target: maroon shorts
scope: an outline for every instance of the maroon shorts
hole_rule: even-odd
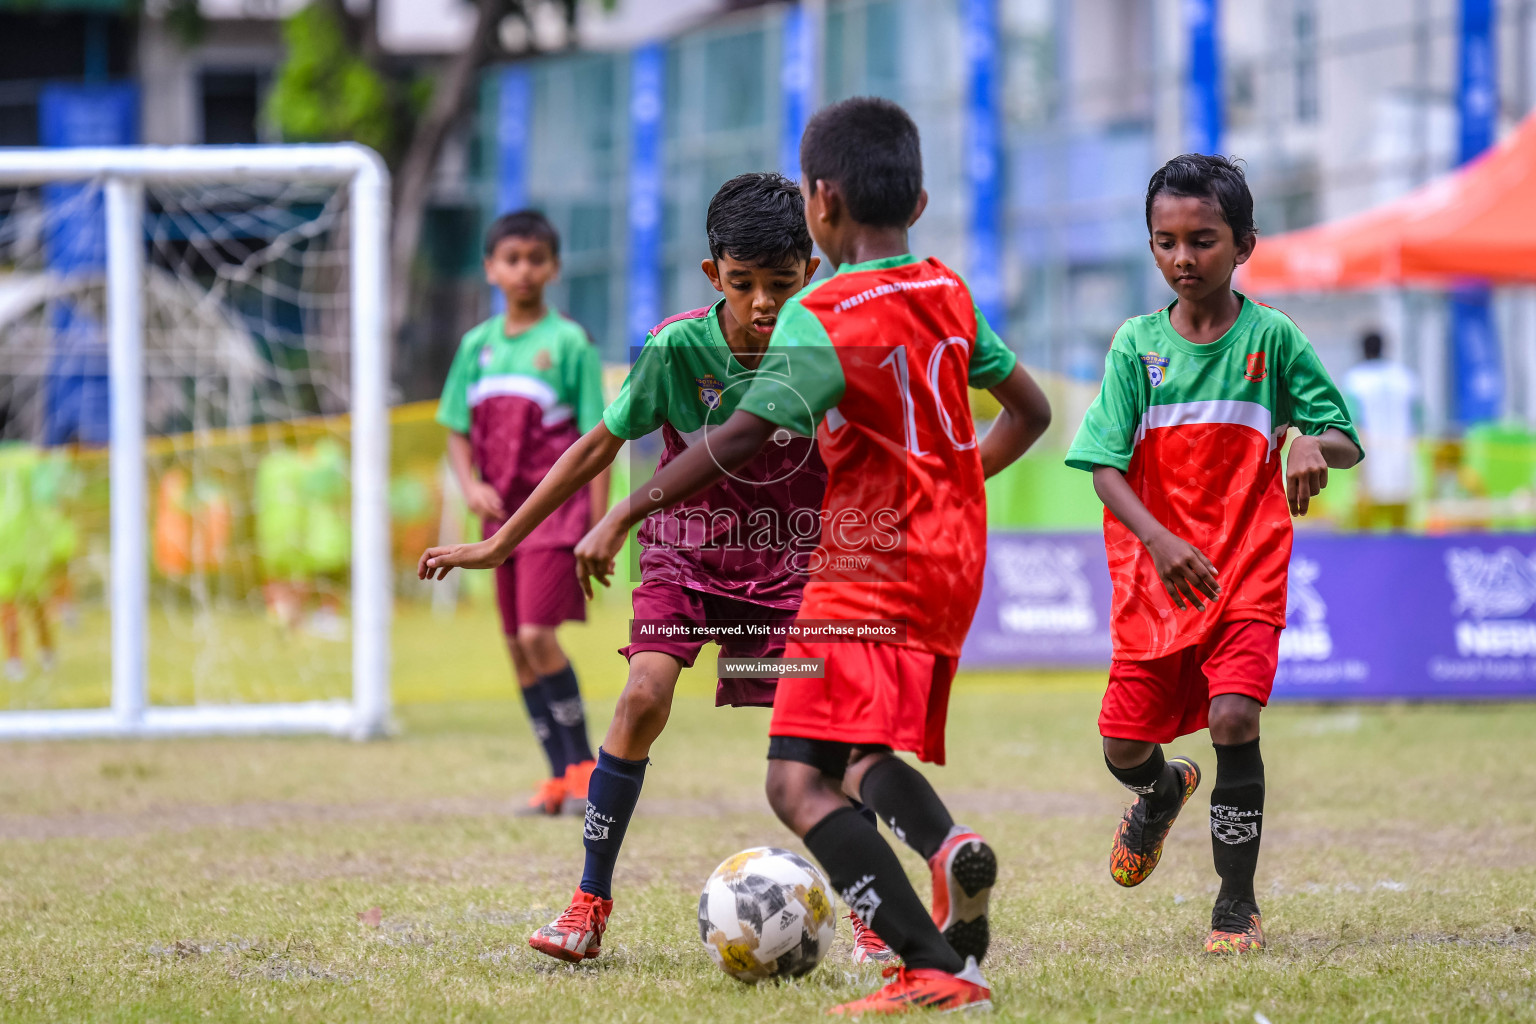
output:
[[[944,764],[947,703],[958,659],[893,644],[862,642],[836,643],[804,643],[792,641],[785,648],[785,658],[824,658],[824,678],[783,678],[779,683],[769,735],[823,740],[860,745],[879,746],[915,753],[922,761]]]
[[[618,651],[627,659],[640,652],[657,652],[671,655],[690,668],[708,638],[699,634],[699,629],[738,623],[787,624],[795,619],[796,609],[782,609],[700,591],[667,581],[647,581],[636,587],[632,594],[634,620],[661,623],[674,623],[689,630],[690,637],[667,637],[635,640]],[[775,680],[756,678],[722,678],[717,681],[717,705],[770,707],[774,704]],[[783,648],[782,640],[771,637],[731,637],[717,640],[721,657],[761,659],[779,656]]]
[[[495,569],[496,594],[504,635],[514,637],[520,625],[555,627],[566,621],[584,621],[586,617],[585,601],[577,579],[575,558],[572,548],[516,550],[507,561]]]
[[[1165,743],[1207,727],[1210,699],[1221,694],[1241,694],[1266,705],[1272,690],[1277,667],[1280,629],[1272,624],[1255,621],[1237,621],[1220,624],[1199,644],[1156,659],[1141,661],[1113,661],[1099,719],[1100,734],[1105,737],[1157,743]]]

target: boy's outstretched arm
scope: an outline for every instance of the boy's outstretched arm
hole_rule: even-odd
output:
[[[1205,610],[1200,595],[1214,601],[1220,593],[1217,569],[1205,554],[1164,527],[1147,509],[1118,468],[1104,465],[1095,465],[1092,472],[1095,492],[1109,511],[1140,540],[1150,555],[1164,587],[1178,608],[1186,609],[1185,599],[1198,610]]]
[[[653,512],[676,504],[702,491],[749,461],[780,427],[749,412],[736,411],[719,427],[706,431],[704,443],[693,445],[666,465],[630,495],[620,500],[580,542],[575,549],[578,577],[586,596],[592,596],[591,579],[595,577],[605,587],[614,571],[614,560],[631,527]]]
[[[566,450],[532,493],[492,537],[479,542],[428,548],[418,562],[418,579],[443,579],[452,568],[491,568],[502,564],[521,541],[574,494],[608,469],[624,442],[601,422]]]
[[[1362,458],[1361,451],[1347,434],[1335,427],[1330,427],[1318,435],[1300,435],[1291,444],[1286,465],[1286,492],[1291,515],[1306,516],[1310,500],[1327,485],[1328,468],[1347,469],[1357,464]]]
[[[1006,378],[988,390],[1001,403],[1002,411],[980,443],[979,450],[984,476],[991,477],[1016,460],[1043,435],[1051,420],[1051,410],[1046,396],[1022,364],[1016,363]]]

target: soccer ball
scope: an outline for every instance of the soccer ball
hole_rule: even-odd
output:
[[[835,937],[835,918],[826,878],[816,866],[792,852],[772,847],[757,847],[740,852],[719,865],[708,880],[699,899],[698,918],[701,940],[716,963],[728,974],[749,984],[771,977],[796,977],[811,971],[828,951]]]

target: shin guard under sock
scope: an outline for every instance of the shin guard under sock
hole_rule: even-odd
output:
[[[1264,768],[1257,738],[1247,743],[1235,745],[1215,745],[1217,761],[1216,779],[1211,794],[1211,823],[1213,856],[1216,870],[1222,881],[1219,897],[1254,902],[1253,882],[1260,848],[1265,792]]]
[[[803,842],[826,871],[829,879],[844,901],[910,968],[933,968],[957,974],[965,964],[941,934],[911,884],[893,849],[851,805],[832,812],[810,829]]]
[[[888,757],[881,760],[866,772],[861,783],[861,797],[889,826],[896,837],[906,843],[926,860],[934,857],[954,827],[954,820],[924,775],[905,761],[896,757]]]
[[[640,794],[648,760],[632,761],[616,757],[599,748],[596,766],[590,778],[583,838],[586,855],[580,890],[603,899],[611,899],[612,876],[622,843]]]

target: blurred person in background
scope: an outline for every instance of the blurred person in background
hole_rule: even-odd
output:
[[[1366,530],[1382,525],[1394,530],[1405,530],[1415,482],[1416,418],[1419,384],[1416,376],[1409,368],[1384,356],[1383,336],[1375,330],[1365,333],[1361,340],[1363,360],[1343,376],[1343,391],[1371,456],[1356,479],[1359,525]]]

